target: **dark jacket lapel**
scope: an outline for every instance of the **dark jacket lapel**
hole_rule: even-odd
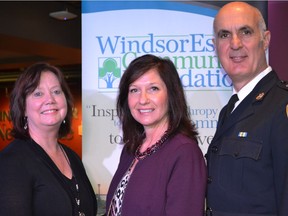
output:
[[[223,124],[222,125],[223,117],[224,113],[226,112],[227,106],[226,104],[221,111],[219,117],[219,123],[214,137],[212,141],[212,143],[216,141],[220,138],[222,134],[238,122],[249,117],[249,116],[253,115],[254,111],[254,105],[259,102],[265,99],[265,97],[276,82],[279,81],[277,74],[273,71],[269,72],[264,78],[262,78],[252,91],[236,108],[228,119],[227,118]]]

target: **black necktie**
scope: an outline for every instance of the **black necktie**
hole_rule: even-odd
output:
[[[233,94],[235,95],[232,95],[228,102],[226,112],[226,118],[229,116],[234,108],[235,104],[239,99],[237,95],[238,94]]]
[[[219,118],[220,125],[223,125],[225,121],[230,115],[234,107],[236,102],[239,100],[237,94],[233,94],[235,95],[232,95],[228,102],[227,106],[226,111],[222,116],[220,120]]]

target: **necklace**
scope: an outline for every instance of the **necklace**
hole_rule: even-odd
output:
[[[140,144],[136,150],[135,153],[135,158],[139,160],[142,160],[156,152],[163,144],[168,138],[170,134],[168,133],[168,129],[163,135],[156,143],[149,147],[143,152],[140,152],[141,146],[144,144]]]
[[[80,192],[79,185],[77,181],[77,179],[74,174],[69,160],[68,157],[63,148],[61,145],[59,145],[62,152],[72,172],[72,181],[74,185],[75,183],[75,192],[76,190],[75,196],[75,200],[77,207],[79,216],[85,216],[85,214],[84,213],[80,211]]]

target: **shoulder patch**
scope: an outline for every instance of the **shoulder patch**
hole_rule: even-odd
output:
[[[288,92],[288,81],[284,81],[283,80],[279,81],[277,85],[281,88],[287,90]]]

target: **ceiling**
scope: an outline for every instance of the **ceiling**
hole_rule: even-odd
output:
[[[0,1],[0,8],[0,83],[14,82],[18,76],[25,68],[34,63],[40,61],[46,61],[61,68],[66,76],[73,78],[81,78],[81,1],[28,1],[21,1],[17,2],[13,1],[6,2]],[[66,10],[79,16],[72,20],[64,21],[56,20],[48,15],[52,12]]]

